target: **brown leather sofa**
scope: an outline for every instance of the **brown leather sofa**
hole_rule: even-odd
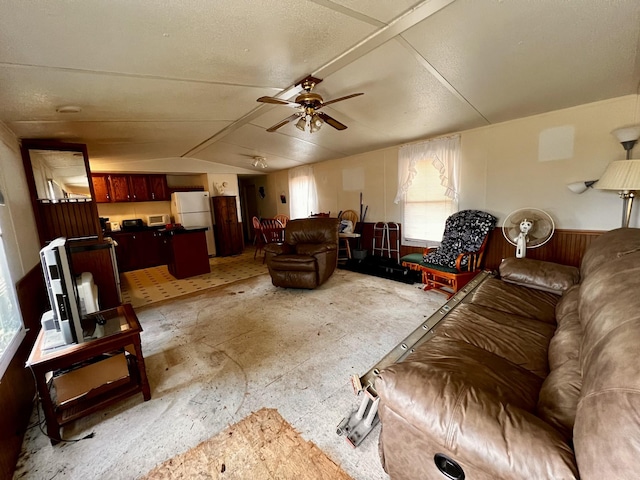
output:
[[[324,283],[333,273],[337,267],[338,253],[338,228],[339,220],[335,218],[318,217],[314,218],[292,220],[287,223],[284,243],[278,244],[272,243],[264,246],[266,261],[273,285],[288,288],[298,288],[313,289]]]
[[[639,229],[617,229],[604,234],[590,244],[578,269],[527,259],[507,259],[500,268],[501,279],[490,277],[438,324],[432,337],[404,360],[383,370],[374,385],[380,398],[379,412],[382,426],[379,442],[382,464],[393,480],[440,479],[637,479],[640,462],[640,238]]]

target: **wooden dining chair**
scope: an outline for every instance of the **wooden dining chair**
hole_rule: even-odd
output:
[[[262,251],[264,245],[262,231],[261,223],[258,217],[254,216],[252,219],[252,223],[254,234],[254,238],[253,242],[256,247],[254,253],[254,260],[258,252],[258,251]]]
[[[284,214],[279,214],[275,216],[274,219],[279,220],[283,227],[286,227],[287,224],[290,219],[289,216],[288,216]]]
[[[272,243],[280,243],[284,242],[284,236],[285,228],[281,222],[274,218],[264,218],[260,220],[261,244],[261,250],[266,245]],[[264,262],[264,256],[263,258],[263,264]]]

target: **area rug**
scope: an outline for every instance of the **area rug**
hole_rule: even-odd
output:
[[[276,409],[263,408],[224,430],[219,434],[188,451],[169,460],[153,470],[143,478],[148,480],[237,479],[267,480],[284,479],[309,480],[352,480],[349,476],[320,450],[316,445],[301,438],[291,425],[282,418]]]

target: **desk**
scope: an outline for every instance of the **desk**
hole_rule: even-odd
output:
[[[140,333],[142,329],[131,305],[126,304],[90,315],[82,321],[84,329],[94,335],[98,332],[103,332],[103,336],[80,343],[50,350],[42,350],[45,332],[41,330],[26,364],[33,372],[45,417],[48,435],[53,446],[61,440],[60,430],[62,426],[141,391],[146,402],[151,396],[141,346]],[[77,389],[86,385],[88,390]]]

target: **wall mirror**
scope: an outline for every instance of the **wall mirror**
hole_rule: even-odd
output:
[[[29,154],[38,200],[60,201],[66,199],[90,199],[91,195],[88,177],[82,152],[35,149],[29,149]]]
[[[39,234],[42,245],[60,236],[64,236],[70,239],[79,238],[96,238],[101,239],[102,235],[90,177],[89,161],[86,146],[81,144],[42,140],[27,140],[22,140],[21,151],[28,185]]]

